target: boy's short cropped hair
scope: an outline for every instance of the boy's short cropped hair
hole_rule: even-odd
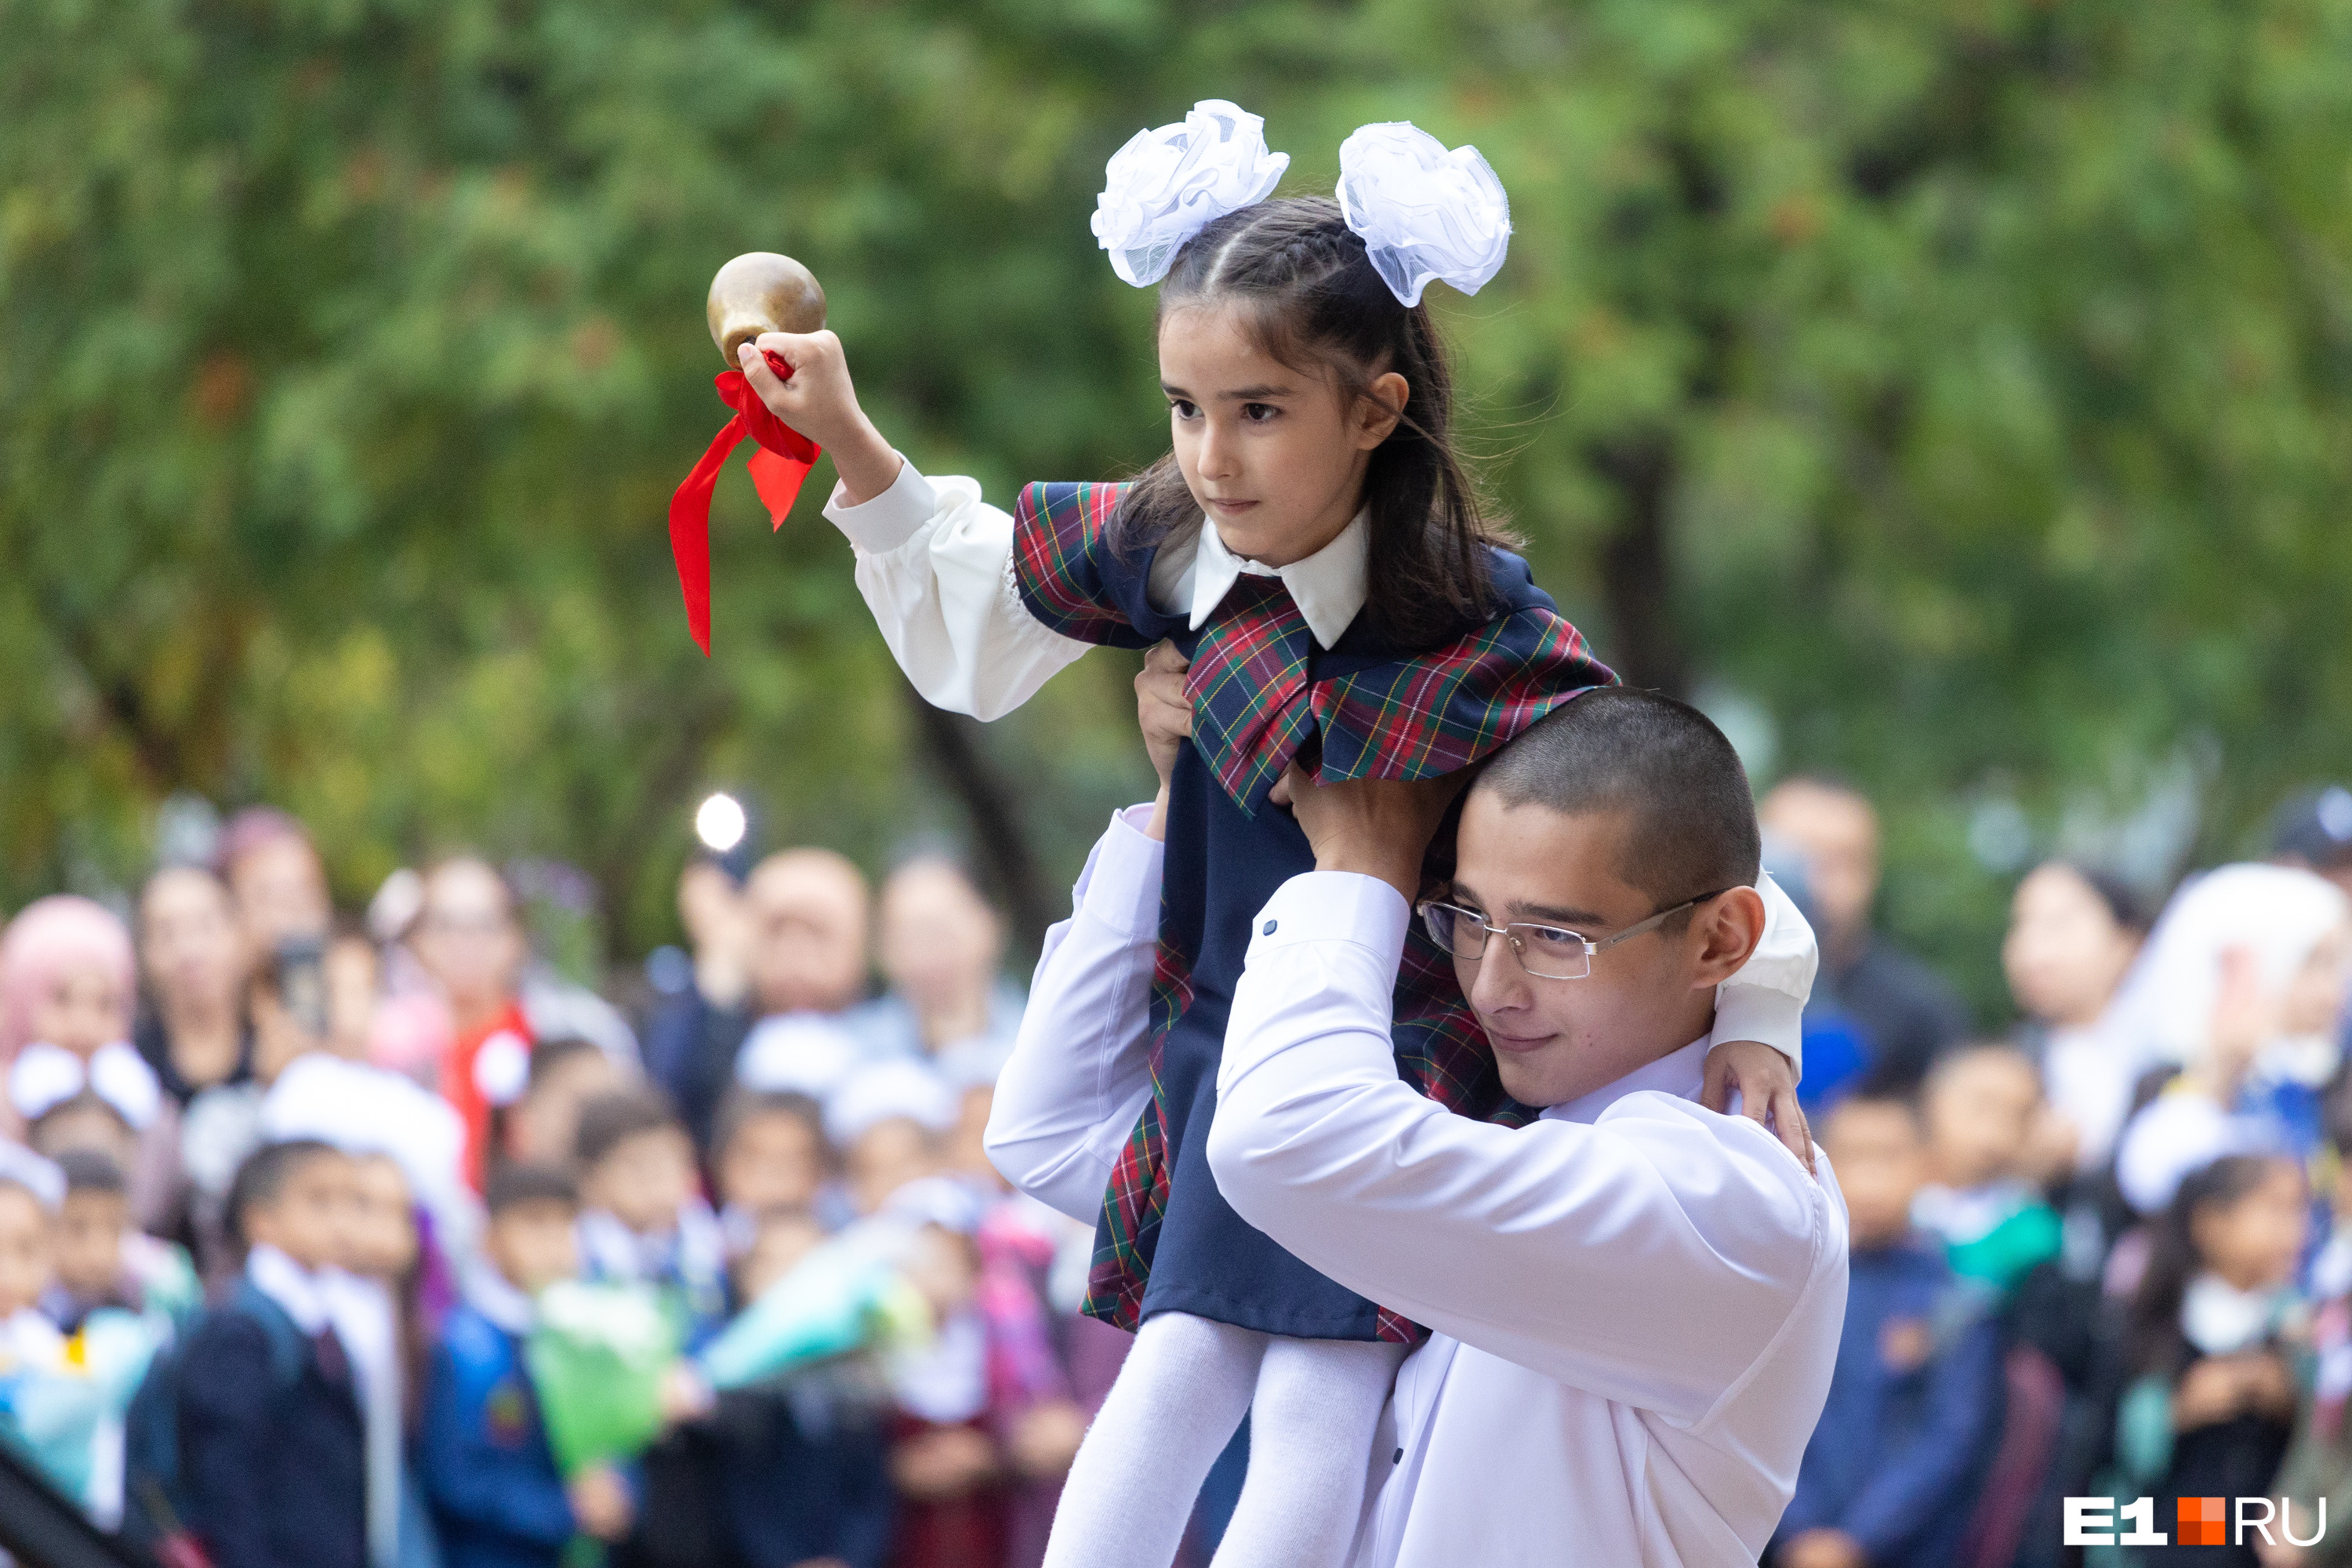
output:
[[[331,1143],[317,1139],[295,1139],[268,1143],[246,1159],[232,1180],[226,1206],[230,1232],[240,1246],[247,1240],[246,1219],[251,1212],[275,1205],[298,1170],[317,1160],[344,1158],[342,1152]]]
[[[64,1179],[64,1191],[68,1196],[84,1192],[127,1196],[129,1183],[119,1163],[110,1156],[100,1151],[85,1149],[72,1149],[62,1152],[55,1161]]]
[[[730,1088],[720,1100],[714,1119],[711,1147],[713,1158],[722,1157],[734,1140],[749,1123],[766,1116],[788,1116],[803,1123],[813,1133],[821,1153],[829,1157],[830,1148],[825,1136],[824,1109],[814,1097],[793,1090],[760,1090],[739,1085]]]
[[[485,1195],[485,1210],[493,1221],[507,1210],[530,1205],[551,1205],[576,1210],[582,1205],[577,1184],[568,1173],[551,1165],[516,1162],[500,1167],[489,1179]]]
[[[1626,825],[1617,874],[1665,906],[1758,881],[1762,850],[1752,791],[1738,752],[1717,727],[1694,707],[1654,692],[1607,687],[1584,693],[1546,715],[1500,751],[1475,785],[1511,807],[1532,803],[1570,816],[1595,811],[1622,814]]]
[[[574,1156],[583,1168],[593,1168],[626,1140],[651,1132],[667,1131],[683,1133],[683,1126],[665,1096],[649,1087],[639,1086],[608,1091],[586,1100],[580,1109],[574,1141]]]

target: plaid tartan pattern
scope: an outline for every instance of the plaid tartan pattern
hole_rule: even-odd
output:
[[[1317,681],[1311,689],[1314,718],[1323,742],[1318,776],[1325,782],[1370,777],[1409,780],[1442,776],[1467,767],[1580,691],[1616,681],[1613,673],[1593,658],[1573,625],[1550,609],[1530,608],[1510,614],[1435,652]]]
[[[1015,500],[1013,567],[1026,606],[1043,625],[1071,638],[1094,644],[1130,647],[1149,647],[1150,639],[1139,637],[1109,592],[1101,565],[1109,550],[1107,528],[1129,487],[1123,483],[1040,483],[1026,485]]]
[[[1228,795],[1253,816],[1289,762],[1320,731],[1319,777],[1414,779],[1442,775],[1475,763],[1562,701],[1616,678],[1591,656],[1577,629],[1549,608],[1527,607],[1492,621],[1444,647],[1315,680],[1313,636],[1279,578],[1243,574],[1195,645],[1186,686],[1194,711],[1194,744]],[[1085,1312],[1131,1331],[1138,1326],[1170,1192],[1169,1110],[1162,1073],[1168,1035],[1193,1000],[1190,958],[1170,936],[1164,913],[1154,984],[1150,1056],[1154,1092],[1123,1147],[1106,1194]],[[1078,640],[1131,647],[1147,646],[1112,585],[1134,587],[1135,565],[1112,560],[1106,531],[1129,487],[1120,484],[1028,485],[1016,501],[1013,566],[1024,603],[1044,626]],[[1409,936],[1395,994],[1392,1033],[1400,1078],[1452,1111],[1515,1127],[1534,1114],[1504,1095],[1490,1048],[1444,956],[1416,926]],[[1375,1330],[1382,1340],[1414,1343],[1427,1331],[1382,1308]]]
[[[1194,742],[1226,793],[1253,816],[1313,730],[1314,708],[1305,700],[1313,635],[1281,579],[1245,574],[1236,580],[1194,650],[1185,681],[1194,715]]]
[[[1175,944],[1162,937],[1157,947],[1148,1058],[1153,1093],[1122,1149],[1104,1201],[1083,1311],[1131,1331],[1137,1328],[1170,1184],[1163,1104],[1162,1062],[1168,1033],[1191,1003],[1193,992],[1189,964]]]

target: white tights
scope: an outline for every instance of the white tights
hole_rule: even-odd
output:
[[[1176,1553],[1201,1483],[1247,1412],[1253,1416],[1250,1460],[1240,1500],[1212,1568],[1338,1568],[1351,1544],[1360,1515],[1373,1431],[1406,1347],[1387,1342],[1290,1340],[1171,1311],[1148,1319],[1072,1466],[1053,1527],[1045,1568],[1166,1568]]]

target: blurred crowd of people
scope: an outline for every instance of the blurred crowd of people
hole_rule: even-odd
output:
[[[591,1542],[614,1563],[783,1568],[1005,1567],[1039,1562],[1062,1478],[1128,1337],[1076,1314],[1092,1247],[1087,1230],[1005,1189],[981,1151],[994,1081],[1018,1030],[1023,993],[1003,976],[1001,921],[964,870],[942,858],[906,862],[874,894],[854,864],[822,848],[690,863],[677,890],[692,953],[665,952],[633,1017],[538,961],[509,877],[466,855],[391,879],[361,918],[337,913],[318,850],[299,821],[262,808],[232,818],[205,860],[156,870],[124,915],[78,896],[47,897],[17,912],[0,939],[0,1436],[15,1432],[100,1522],[226,1568],[301,1563],[401,1568],[574,1563]],[[642,1443],[589,1464],[568,1453],[541,1347],[540,1305],[564,1281],[635,1282],[677,1320],[678,1360]],[[740,1367],[746,1310],[775,1293],[843,1249],[880,1257],[923,1304],[920,1331],[849,1336],[753,1382],[697,1370]],[[142,1374],[83,1441],[46,1432],[43,1402],[123,1313],[163,1323]]]
[[[657,954],[634,1016],[539,962],[509,877],[467,855],[392,878],[361,917],[336,912],[318,851],[299,822],[261,808],[231,820],[205,859],[157,869],[125,912],[65,895],[18,910],[0,939],[0,1416],[105,1525],[201,1552],[215,1568],[556,1564],[593,1544],[617,1563],[814,1568],[1037,1563],[1066,1468],[1127,1339],[1080,1314],[1090,1234],[1006,1188],[982,1150],[993,1089],[1023,1013],[998,915],[952,861],[909,860],[880,887],[829,849],[695,858],[677,888],[688,947]],[[2191,876],[2158,909],[2096,866],[2053,860],[2020,880],[2002,954],[2018,1022],[1983,1034],[1934,970],[1876,933],[1877,818],[1865,796],[1834,779],[1794,778],[1762,802],[1769,864],[1815,923],[1824,961],[1807,1019],[1803,1098],[1851,1206],[1853,1257],[1847,1326],[1833,1389],[1769,1560],[1790,1568],[1980,1568],[2082,1560],[2058,1526],[2063,1497],[2322,1496],[2352,1508],[2352,1306],[2351,1075],[2343,1050],[2352,970],[2352,792],[2336,788],[2288,803],[2272,859]],[[550,1288],[578,1280],[642,1285],[677,1319],[679,1359],[640,1443],[588,1463],[562,1451],[535,1335]],[[927,1326],[730,1382],[743,1322],[842,1247],[875,1237]],[[70,1449],[47,1442],[26,1369],[85,1370],[121,1314],[165,1323],[128,1395]],[[2257,1547],[2263,1563],[2352,1562],[2352,1526],[2311,1547]]]
[[[2017,1021],[1980,1034],[1934,972],[1873,931],[1879,838],[1871,803],[1838,780],[1785,781],[1760,803],[1769,861],[1814,922],[1823,962],[1806,1018],[1803,1098],[1850,1206],[1851,1268],[1846,1325],[1832,1390],[1768,1561],[1785,1568],[1968,1568],[2172,1559],[2278,1564],[2352,1563],[2352,1449],[2343,1422],[2352,1379],[2352,1068],[2345,1055],[2352,968],[2352,792],[2338,787],[2295,797],[2278,813],[2271,859],[2190,875],[2157,905],[2097,865],[2053,859],[2019,880],[2000,954]],[[2067,1497],[2154,1500],[2148,1526],[2170,1545],[2090,1544],[2067,1545],[2061,1506]],[[2218,1498],[2229,1511],[2210,1533],[2176,1517],[2181,1500]],[[2273,1499],[2249,1510],[2269,1528],[2236,1542],[2237,1499]]]

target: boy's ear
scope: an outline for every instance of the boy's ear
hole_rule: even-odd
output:
[[[1391,370],[1374,378],[1355,407],[1360,448],[1368,450],[1387,441],[1400,423],[1410,395],[1410,386],[1405,377]]]
[[[1762,896],[1752,887],[1740,887],[1721,895],[1694,913],[1690,935],[1697,971],[1693,979],[1694,988],[1710,988],[1723,983],[1742,967],[1760,942],[1767,920]]]

